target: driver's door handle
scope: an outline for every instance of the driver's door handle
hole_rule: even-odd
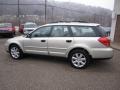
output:
[[[66,40],[67,43],[71,43],[73,41],[71,40]]]
[[[41,40],[41,42],[46,42],[46,40]]]

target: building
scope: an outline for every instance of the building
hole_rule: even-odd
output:
[[[112,23],[111,36],[113,42],[118,43],[120,44],[120,0],[115,0],[113,13],[112,18]]]

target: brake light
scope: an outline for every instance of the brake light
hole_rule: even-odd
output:
[[[10,31],[12,31],[12,28],[7,29]]]
[[[109,39],[106,37],[102,37],[98,39],[99,42],[108,47],[110,46],[110,39]]]
[[[15,31],[15,27],[12,27],[12,31]]]
[[[19,32],[22,33],[23,33],[23,31],[24,25],[20,25],[19,28]]]

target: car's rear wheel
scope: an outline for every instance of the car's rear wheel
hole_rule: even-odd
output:
[[[15,45],[11,45],[9,49],[10,54],[12,58],[17,60],[18,58],[18,60],[22,58],[23,57],[23,53],[21,49],[20,50],[19,46]]]
[[[70,53],[69,58],[70,62],[73,67],[78,69],[85,68],[89,65],[90,57],[90,55],[84,50],[74,50]]]

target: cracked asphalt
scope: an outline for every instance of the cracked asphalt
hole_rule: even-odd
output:
[[[79,70],[71,67],[66,59],[57,57],[53,57],[36,55],[26,55],[22,60],[18,61],[12,59],[9,54],[5,51],[4,44],[7,39],[8,38],[0,38],[0,90],[120,90],[120,51],[115,50],[113,59],[109,60],[98,60],[93,62],[88,68]]]

